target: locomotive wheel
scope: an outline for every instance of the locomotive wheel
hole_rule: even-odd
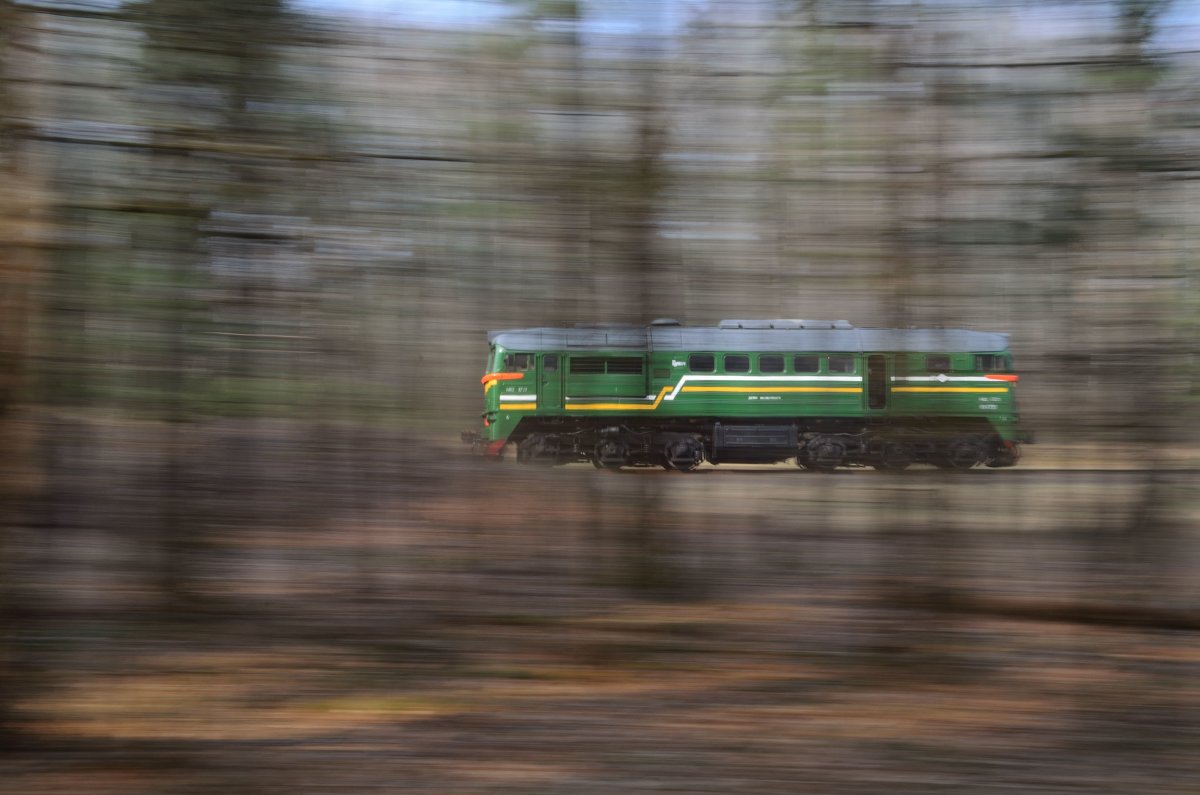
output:
[[[814,440],[808,447],[808,459],[805,463],[806,468],[823,472],[831,472],[837,469],[845,457],[845,447],[839,440],[826,438]]]
[[[668,442],[665,446],[664,453],[667,468],[682,472],[688,472],[694,470],[703,460],[703,448],[697,439],[690,437],[685,437]]]
[[[618,469],[625,465],[628,460],[628,448],[623,442],[616,438],[609,437],[600,440],[595,447],[593,463],[597,468]]]
[[[973,467],[984,460],[988,456],[982,444],[978,440],[970,438],[962,438],[954,441],[949,445],[942,460],[938,461],[936,465],[940,468],[947,469],[965,470]]]
[[[911,465],[913,458],[912,452],[908,445],[897,442],[887,442],[882,449],[879,462],[872,465],[876,470],[887,471],[903,471]]]
[[[558,448],[557,440],[546,434],[535,433],[520,442],[517,448],[517,460],[522,463],[551,466],[557,463]]]
[[[1012,449],[1005,449],[996,453],[985,462],[987,467],[992,468],[1001,468],[1014,466],[1019,458],[1019,453]]]

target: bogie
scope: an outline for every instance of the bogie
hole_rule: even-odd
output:
[[[682,472],[688,472],[694,470],[704,459],[704,444],[701,438],[694,435],[673,435],[667,437],[663,450],[663,459],[668,468]]]
[[[884,441],[879,447],[878,460],[871,465],[880,470],[899,471],[907,469],[915,460],[915,454],[910,445],[899,441]]]

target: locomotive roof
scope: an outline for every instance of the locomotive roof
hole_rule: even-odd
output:
[[[770,327],[768,320],[756,328],[728,328],[661,326],[642,327],[536,328],[488,332],[488,341],[511,350],[542,351],[561,351],[599,349],[616,349],[686,351],[734,351],[757,352],[769,351],[874,352],[1000,352],[1008,349],[1008,334],[956,329],[903,329],[843,327],[807,328]],[[751,325],[751,321],[738,321],[743,325]]]

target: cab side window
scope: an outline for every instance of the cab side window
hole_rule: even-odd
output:
[[[925,358],[925,370],[931,372],[948,372],[951,368],[951,364],[950,355],[930,355]]]
[[[759,371],[763,373],[780,373],[784,372],[784,357],[781,355],[761,355],[759,358]]]
[[[851,373],[855,372],[855,362],[854,357],[850,356],[832,355],[828,357],[828,371],[832,373]]]
[[[698,354],[691,354],[688,358],[688,367],[690,372],[705,373],[712,373],[715,369],[715,356],[711,354],[696,353]]]
[[[819,367],[820,357],[815,355],[796,355],[793,359],[793,368],[796,373],[815,373],[819,372]]]
[[[724,358],[724,370],[728,373],[742,373],[749,372],[750,368],[750,357],[747,355],[726,355]]]

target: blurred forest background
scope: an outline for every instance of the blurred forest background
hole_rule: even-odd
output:
[[[517,0],[351,4],[265,0],[0,0],[0,779],[25,793],[404,792],[1032,792],[1193,793],[1200,789],[1200,547],[1196,532],[1200,199],[1200,6],[1193,0]],[[808,474],[781,468],[674,475],[487,467],[456,450],[457,431],[476,426],[487,329],[649,319],[664,316],[703,326],[727,317],[841,317],[861,326],[950,326],[1011,333],[1025,421],[1041,442],[1011,471]]]

